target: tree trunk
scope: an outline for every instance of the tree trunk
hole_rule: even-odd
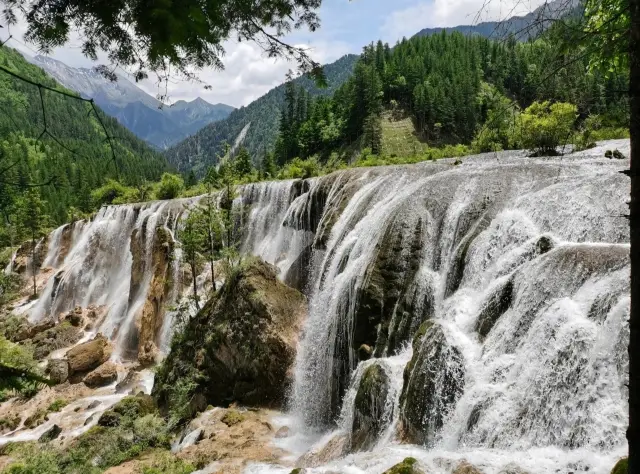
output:
[[[192,274],[193,287],[194,295],[194,299],[196,308],[199,312],[199,307],[197,291],[197,283],[196,276],[197,278],[196,269],[196,263],[195,261],[191,261],[190,265]]]
[[[36,247],[35,234],[32,234],[32,265],[33,287],[33,297],[37,296],[36,272]]]
[[[640,219],[640,84],[640,0],[629,0],[631,24],[629,48],[630,82],[629,86],[630,102],[631,171],[630,228],[631,260],[631,301],[629,353],[629,426],[627,432],[627,436],[629,448],[629,456],[628,473],[633,474],[640,474]]]
[[[217,291],[215,279],[214,262],[213,258],[210,259],[211,273],[211,277],[212,287],[214,292]]]

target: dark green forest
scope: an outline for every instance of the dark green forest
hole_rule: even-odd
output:
[[[562,103],[565,117],[571,132],[586,131],[587,137],[571,133],[565,140],[589,140],[606,138],[625,133],[629,119],[627,95],[627,72],[603,74],[588,71],[589,57],[576,50],[559,55],[556,38],[557,32],[552,29],[536,41],[518,42],[513,37],[504,41],[495,41],[480,37],[447,32],[405,39],[392,48],[381,42],[365,47],[350,79],[337,89],[332,98],[321,97],[313,99],[302,89],[291,83],[286,85],[285,104],[281,111],[280,130],[275,146],[275,159],[281,166],[296,157],[306,158],[317,154],[326,158],[332,152],[347,148],[368,149],[376,155],[382,152],[382,115],[411,118],[418,140],[434,147],[456,144],[472,145],[475,151],[528,147],[527,140],[514,125],[543,108],[550,116],[549,104]],[[539,119],[546,119],[542,110]]]
[[[44,227],[51,227],[69,221],[75,215],[92,212],[98,204],[92,197],[92,192],[111,178],[117,178],[123,183],[135,185],[148,180],[157,180],[168,167],[165,157],[151,149],[141,140],[99,109],[100,121],[89,103],[48,90],[20,80],[0,70],[0,212],[2,216],[0,228],[0,244],[7,245],[11,239],[8,229],[15,229],[20,207],[25,205],[26,194],[31,199],[39,199],[42,204],[42,223]],[[39,68],[29,63],[16,51],[7,47],[0,47],[0,65],[24,78],[51,88],[65,90]]]

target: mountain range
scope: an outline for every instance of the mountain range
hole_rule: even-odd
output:
[[[522,42],[539,35],[557,19],[577,10],[580,5],[580,0],[556,0],[545,3],[528,14],[521,16],[514,16],[502,21],[491,21],[481,22],[471,25],[463,25],[451,27],[424,28],[413,36],[426,36],[435,34],[445,31],[451,32],[456,31],[466,35],[477,35],[489,38],[500,39],[512,35]]]
[[[114,117],[123,125],[145,141],[160,149],[164,149],[182,140],[210,123],[226,118],[235,108],[225,104],[211,104],[200,98],[190,102],[179,101],[170,106],[164,105],[155,98],[145,92],[120,73],[117,81],[112,82],[93,69],[71,67],[55,59],[39,55],[27,59],[44,70],[66,87],[79,93],[84,97],[91,98],[108,114]]]

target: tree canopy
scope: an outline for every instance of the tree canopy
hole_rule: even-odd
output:
[[[151,71],[166,79],[172,70],[193,78],[193,70],[208,67],[223,69],[224,42],[235,37],[240,41],[251,40],[258,44],[269,57],[284,57],[296,61],[302,71],[314,73],[319,78],[322,74],[319,65],[310,58],[305,49],[287,44],[282,39],[289,31],[307,26],[312,32],[319,27],[319,18],[315,12],[322,0],[265,0],[258,2],[239,0],[182,0],[178,2],[156,2],[145,0],[116,0],[105,2],[88,2],[80,0],[3,0],[5,22],[15,25],[21,12],[27,20],[26,39],[46,52],[67,43],[72,33],[77,32],[81,39],[83,54],[96,61],[100,52],[105,52],[113,65],[135,68],[135,80],[144,79]],[[113,72],[106,68],[101,69],[106,76],[114,77]]]

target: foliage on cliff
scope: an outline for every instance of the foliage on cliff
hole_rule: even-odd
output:
[[[275,268],[259,260],[248,260],[231,274],[225,283],[197,315],[186,322],[183,328],[179,328],[172,342],[171,351],[157,372],[153,392],[161,408],[170,413],[174,424],[191,418],[209,404],[224,406],[234,402],[252,406],[281,406],[289,381],[289,370],[294,360],[297,334],[306,308],[305,299],[300,293],[277,280]]]

